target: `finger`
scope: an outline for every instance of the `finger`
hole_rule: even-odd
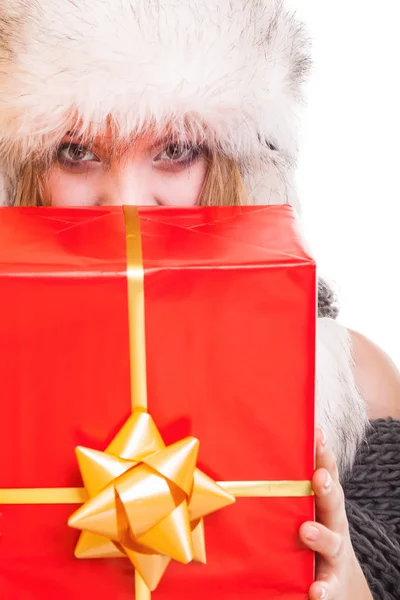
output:
[[[345,555],[345,544],[343,536],[330,530],[319,523],[313,522],[307,522],[301,525],[299,532],[300,538],[306,547],[320,555],[324,560],[323,567],[325,575],[328,566],[334,569]],[[317,578],[322,574],[317,571]]]
[[[317,469],[314,474],[313,479],[313,487],[316,497],[316,505],[317,519],[328,528],[343,534],[348,528],[346,515],[345,511],[344,496],[342,488],[340,484],[337,466],[335,458],[327,442],[326,437],[323,431],[319,429],[316,436],[317,447],[316,460]]]
[[[327,441],[327,438],[323,430],[317,428],[316,437],[316,469],[323,468],[327,469],[330,473],[332,477],[335,481],[339,481],[339,475],[336,460],[334,455]]]
[[[335,577],[330,577],[325,580],[315,581],[311,586],[309,590],[309,600],[318,600],[322,599],[327,600],[337,600],[337,587],[338,589],[337,581]]]
[[[313,583],[309,590],[309,600],[319,600],[321,599],[328,600],[328,585],[324,582],[320,582],[318,581]]]
[[[333,478],[328,470],[322,468],[315,471],[312,480],[312,485],[315,495],[316,519],[330,530],[344,534],[348,528],[348,524],[345,509],[344,495],[343,490],[339,482]]]

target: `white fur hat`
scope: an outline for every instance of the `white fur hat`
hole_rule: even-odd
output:
[[[301,26],[282,6],[281,0],[0,0],[0,171],[4,176],[5,190],[0,202],[11,202],[19,170],[26,159],[57,144],[68,129],[74,128],[78,122],[81,129],[100,130],[110,117],[121,135],[137,134],[148,126],[162,130],[167,124],[183,137],[190,131],[206,140],[207,144],[235,158],[241,167],[251,199],[260,204],[291,202],[297,204],[291,178],[296,158],[296,113],[301,97],[301,87],[309,66],[309,45]]]

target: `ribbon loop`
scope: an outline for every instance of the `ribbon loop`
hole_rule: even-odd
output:
[[[89,500],[70,517],[69,525],[82,531],[76,550],[77,558],[96,558],[125,555],[129,558],[150,591],[156,588],[170,560],[174,559],[185,564],[194,561],[205,562],[205,546],[202,520],[204,516],[235,502],[235,498],[203,473],[196,468],[199,441],[191,436],[166,448],[154,422],[149,415],[140,412],[133,414],[108,448],[124,451],[124,457],[113,454],[85,449],[78,449],[79,463],[83,480],[86,484]]]

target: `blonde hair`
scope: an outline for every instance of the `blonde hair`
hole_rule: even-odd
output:
[[[209,160],[209,165],[201,194],[200,193],[199,204],[203,206],[240,205],[244,205],[249,203],[247,195],[245,191],[243,180],[237,163],[231,158],[217,154],[213,154]]]
[[[41,173],[40,169],[33,162],[28,162],[22,167],[20,175],[17,179],[17,183],[15,188],[13,202],[11,203],[15,206],[39,206],[43,205],[42,198],[43,187]]]
[[[249,203],[238,164],[233,159],[221,154],[212,153],[208,157],[208,168],[198,204],[203,206],[244,205]],[[14,194],[13,206],[43,206],[43,168],[31,161],[23,165]]]

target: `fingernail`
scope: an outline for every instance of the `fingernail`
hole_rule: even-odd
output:
[[[320,597],[321,599],[326,597],[327,593],[327,591],[325,587],[323,587],[322,589],[321,587]]]
[[[325,432],[322,428],[321,430],[321,434],[322,436],[321,443],[324,447],[327,443],[327,437]]]
[[[325,482],[323,486],[325,492],[329,492],[332,484],[332,480],[331,476],[329,472],[327,472],[326,478]]]
[[[319,535],[319,529],[313,526],[309,526],[307,529],[306,536],[307,539],[311,541],[316,541]]]

